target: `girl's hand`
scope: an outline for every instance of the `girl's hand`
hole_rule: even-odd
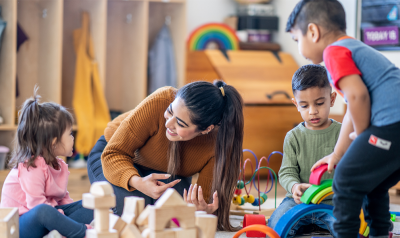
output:
[[[134,176],[130,179],[129,183],[130,185],[146,195],[154,199],[158,199],[168,188],[171,188],[181,181],[180,179],[176,180],[173,181],[167,184],[157,180],[164,180],[170,177],[172,175],[166,174],[157,174],[153,173],[145,177]]]
[[[299,184],[295,184],[292,188],[292,193],[294,201],[298,204],[301,204],[302,202],[300,200],[305,191],[311,186],[311,184],[303,183],[297,183]]]
[[[311,173],[315,169],[321,165],[326,164],[328,164],[328,173],[332,173],[333,170],[335,165],[337,165],[341,159],[341,156],[339,156],[333,152],[331,154],[326,156],[315,163],[311,169]]]
[[[64,211],[61,209],[57,209],[61,214],[65,215]]]
[[[213,203],[211,204],[207,204],[204,199],[203,194],[203,192],[201,186],[198,187],[196,183],[195,185],[190,185],[188,193],[185,188],[183,194],[185,202],[194,204],[196,206],[196,210],[199,211],[205,211],[209,214],[211,214],[215,212],[218,208],[218,203],[219,205],[217,191],[214,192],[213,197]]]

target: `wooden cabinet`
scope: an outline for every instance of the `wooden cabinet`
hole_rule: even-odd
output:
[[[72,111],[72,102],[75,77],[75,53],[73,39],[73,31],[81,27],[82,12],[87,11],[90,16],[90,32],[94,45],[95,57],[98,64],[100,77],[108,104],[110,109],[124,112],[133,109],[147,96],[147,66],[148,52],[157,34],[167,19],[171,22],[169,26],[173,40],[178,74],[178,86],[183,86],[185,73],[186,7],[186,0],[23,0],[0,0],[3,18],[7,23],[2,41],[0,53],[0,114],[4,119],[4,123],[0,127],[0,145],[11,147],[13,137],[16,131],[16,113],[20,108],[22,103],[33,94],[34,85],[38,85],[42,101],[52,101],[63,105]],[[16,49],[17,35],[17,21],[28,36],[28,40],[22,44],[17,55]],[[16,80],[17,76],[20,95],[16,99]]]

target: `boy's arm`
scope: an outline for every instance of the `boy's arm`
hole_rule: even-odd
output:
[[[339,86],[344,93],[348,102],[348,112],[350,112],[351,119],[356,135],[360,135],[362,132],[368,128],[370,124],[371,112],[371,105],[370,98],[368,90],[366,86],[359,75],[354,74],[343,77],[338,83]]]
[[[295,139],[293,135],[289,132],[286,136],[284,141],[283,152],[283,158],[281,167],[279,171],[279,181],[282,186],[287,192],[292,194],[292,189],[294,185],[300,183],[299,171],[299,167],[297,162],[296,149]]]

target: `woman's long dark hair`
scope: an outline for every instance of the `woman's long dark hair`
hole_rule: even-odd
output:
[[[47,164],[58,170],[59,168],[59,164],[53,152],[53,139],[56,138],[56,143],[60,143],[63,134],[67,128],[73,125],[73,117],[65,108],[55,103],[39,103],[40,96],[36,94],[39,87],[35,87],[33,97],[25,101],[22,108],[19,112],[19,122],[15,142],[15,147],[10,161],[8,165],[11,168],[17,168],[19,163],[23,163],[28,170],[30,166],[36,168],[35,161],[38,156],[42,156]]]
[[[214,191],[217,191],[219,202],[219,207],[215,213],[218,217],[218,230],[234,231],[238,230],[230,225],[229,218],[229,212],[232,199],[239,175],[240,163],[242,157],[243,129],[244,125],[243,112],[243,101],[240,95],[234,87],[227,85],[222,81],[216,80],[213,84],[208,82],[200,81],[188,84],[181,88],[176,94],[176,98],[181,98],[190,112],[190,116],[192,123],[198,127],[198,131],[204,131],[211,125],[217,126],[218,130],[215,149],[215,161],[211,194],[210,201],[212,201],[212,195]],[[180,162],[179,153],[179,142],[171,142],[169,152],[169,162],[168,173],[175,174],[179,169]]]

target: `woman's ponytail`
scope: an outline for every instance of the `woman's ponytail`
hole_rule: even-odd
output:
[[[213,200],[212,195],[216,190],[219,201],[219,207],[215,213],[218,217],[218,230],[235,231],[236,229],[229,224],[229,210],[240,169],[240,164],[242,157],[243,129],[244,125],[243,112],[243,102],[241,96],[234,87],[227,85],[222,81],[216,80],[213,84],[202,81],[194,82],[186,85],[179,90],[176,96],[184,100],[186,107],[191,111],[191,122],[198,127],[198,131],[205,131],[210,125],[214,125],[218,131],[215,148],[215,159],[211,195],[209,202]],[[175,157],[170,157],[169,172],[171,167],[176,169],[179,164],[179,160],[175,153]],[[169,148],[174,148],[172,143]],[[169,151],[177,151],[177,149]]]
[[[218,87],[224,95],[225,105],[217,136],[215,151],[215,156],[216,160],[214,172],[214,178],[211,191],[217,191],[219,202],[219,207],[215,214],[218,216],[218,230],[235,231],[236,229],[232,227],[227,218],[229,215],[230,207],[240,170],[240,163],[242,159],[242,153],[243,136],[244,132],[243,103],[241,96],[234,87],[227,85],[221,81],[217,81],[213,84]]]

